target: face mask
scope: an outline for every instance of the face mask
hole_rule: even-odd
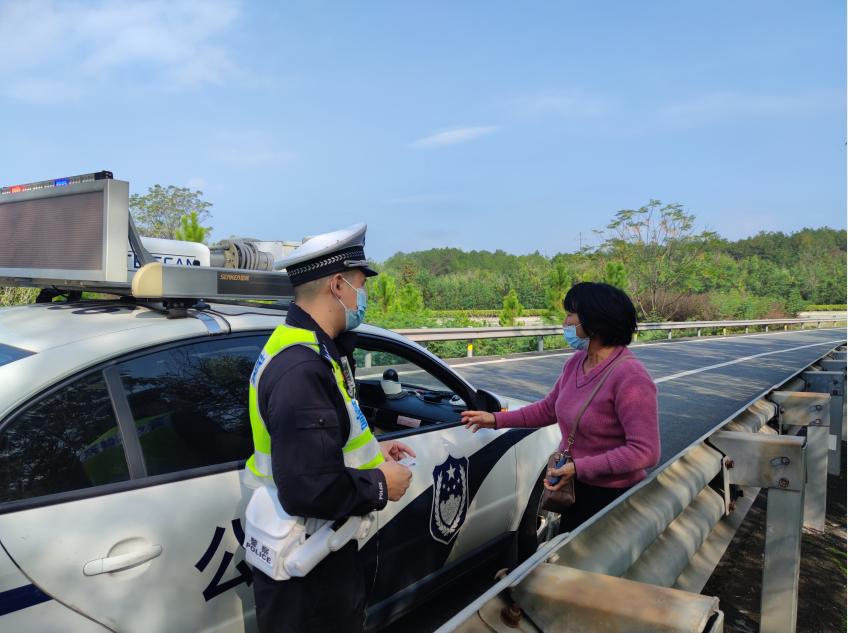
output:
[[[577,335],[576,330],[576,326],[572,325],[566,325],[563,329],[563,335],[565,340],[570,347],[577,350],[584,349],[588,347],[590,340],[589,338],[582,338]]]
[[[367,294],[364,288],[356,288],[345,279],[342,279],[356,292],[357,298],[357,306],[356,310],[352,310],[346,307],[339,297],[337,299],[344,309],[346,322],[345,325],[345,331],[351,330],[359,326],[363,321],[367,305]]]

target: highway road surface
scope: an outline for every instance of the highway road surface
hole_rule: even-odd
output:
[[[632,351],[644,364],[658,385],[659,411],[662,446],[661,465],[766,392],[785,382],[836,346],[846,342],[846,329],[835,328],[657,342],[631,346]],[[456,370],[477,387],[485,388],[505,396],[531,401],[541,398],[548,393],[572,352],[552,352],[499,358],[474,358],[449,361]],[[434,630],[489,586],[494,569],[483,569],[455,587],[404,617],[388,629],[392,633],[412,633]]]

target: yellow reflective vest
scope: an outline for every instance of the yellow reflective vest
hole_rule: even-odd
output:
[[[254,446],[254,454],[247,460],[246,469],[260,481],[267,485],[273,485],[271,461],[271,438],[260,412],[258,404],[258,385],[263,372],[273,358],[284,350],[294,345],[303,345],[321,356],[321,350],[315,331],[285,325],[281,325],[276,328],[265,345],[255,365],[250,379],[249,392],[249,410]],[[365,469],[375,468],[384,462],[379,444],[370,429],[366,419],[357,402],[348,392],[341,368],[335,360],[325,356],[331,363],[337,386],[344,400],[350,423],[350,431],[347,441],[342,450],[345,465],[350,468]]]

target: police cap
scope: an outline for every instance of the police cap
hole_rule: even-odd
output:
[[[361,223],[350,227],[312,237],[286,256],[275,262],[275,269],[285,269],[293,286],[297,286],[333,274],[359,268],[368,277],[379,274],[369,267],[364,251],[365,234],[368,225]]]

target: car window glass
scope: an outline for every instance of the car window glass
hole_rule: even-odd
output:
[[[451,391],[443,382],[414,362],[395,353],[383,351],[372,351],[361,348],[357,348],[354,353],[357,368],[356,373],[357,379],[380,379],[387,369],[393,369],[397,372],[399,380],[402,384],[428,389],[446,391]]]
[[[376,434],[417,429],[444,423],[459,422],[460,412],[468,407],[462,397],[410,356],[395,352],[367,348],[366,340],[353,352],[356,363],[357,395],[362,409]],[[396,374],[397,381],[392,380]]]
[[[253,449],[248,409],[248,380],[254,364],[267,337],[257,336],[212,340],[168,349],[126,361],[120,365],[120,373],[138,433],[149,476],[192,468],[246,459]]]
[[[128,480],[129,475],[121,437],[102,373],[98,372],[82,378],[33,404],[7,423],[0,432],[0,501],[10,501],[63,492]]]

